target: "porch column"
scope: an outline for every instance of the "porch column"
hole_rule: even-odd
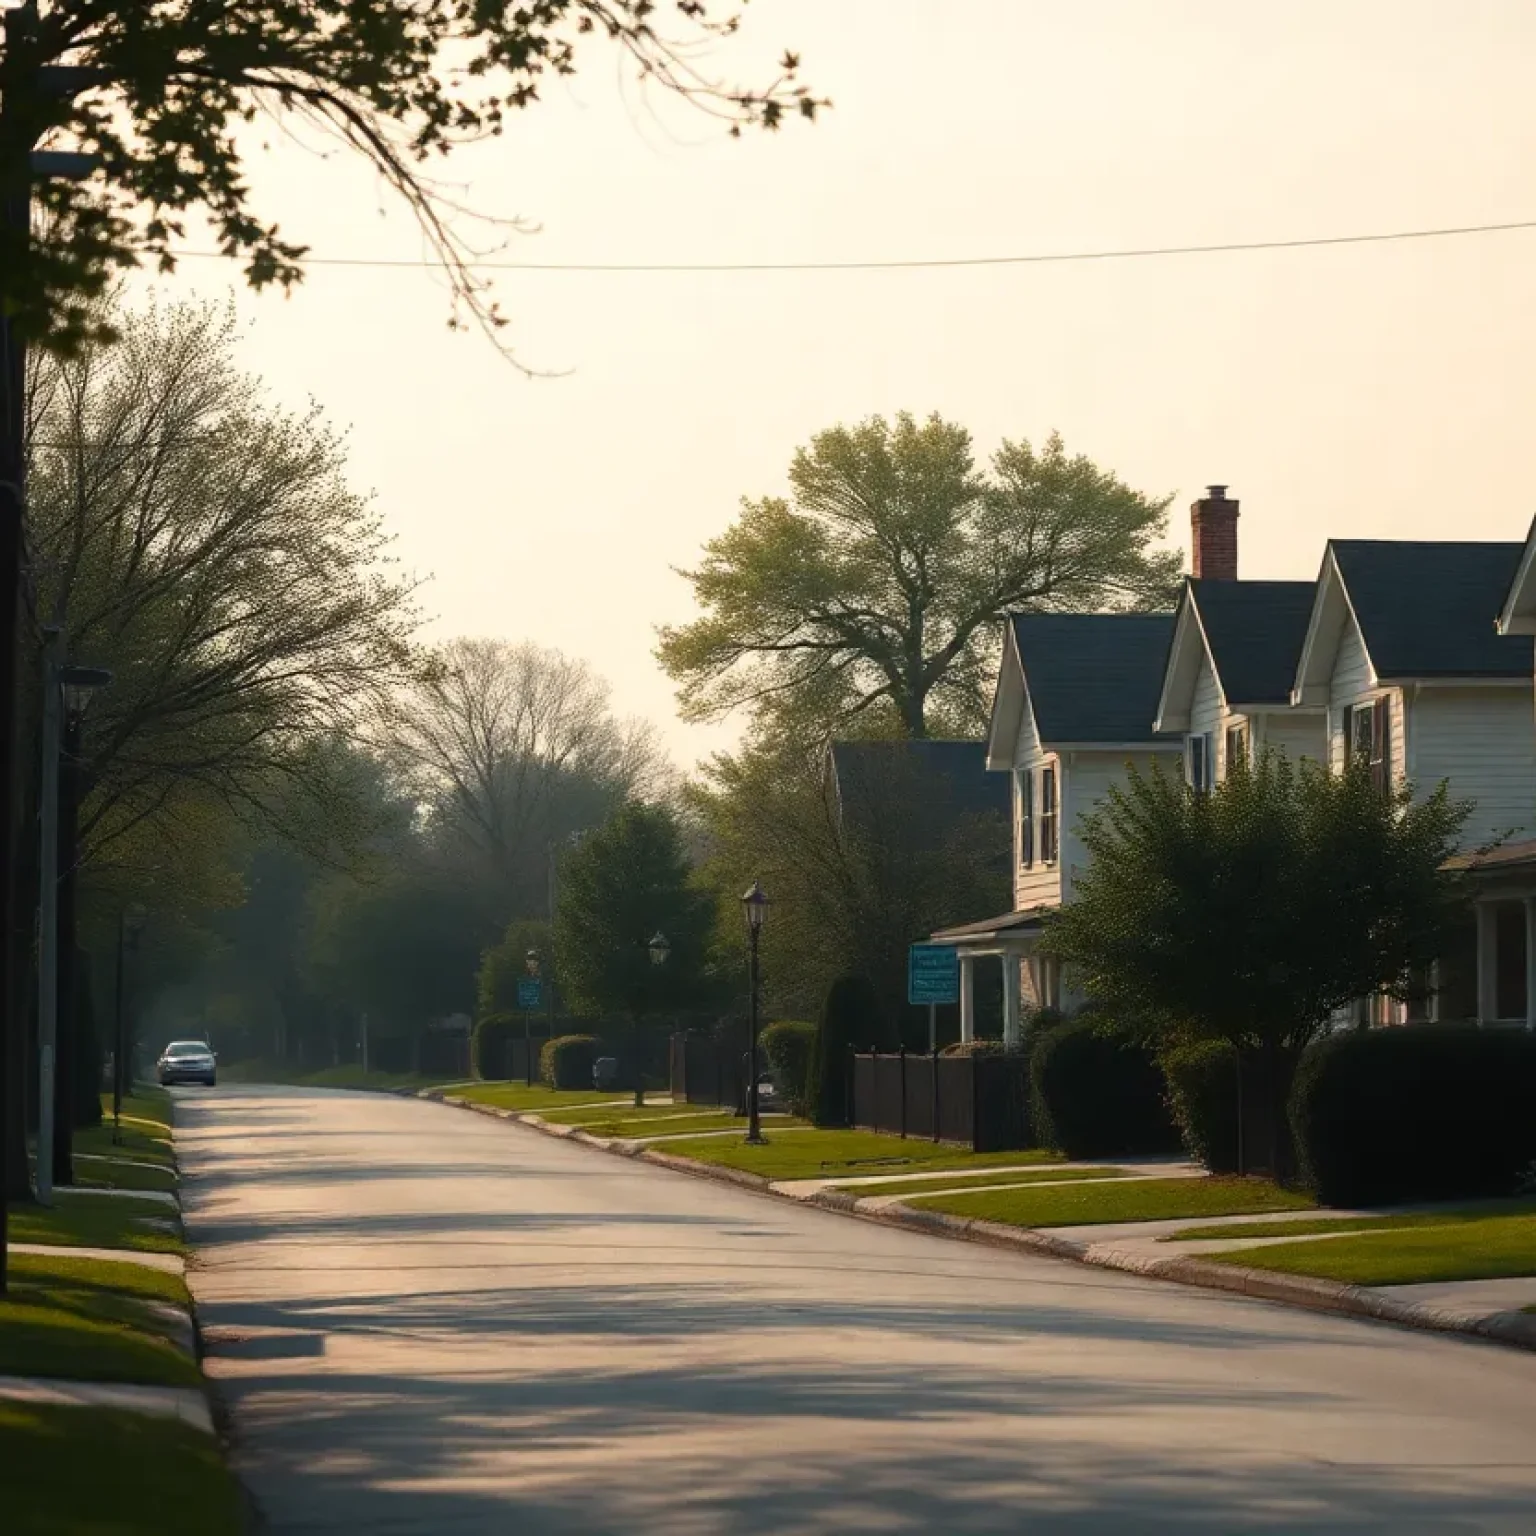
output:
[[[1526,950],[1526,1027],[1536,1032],[1536,896],[1527,895],[1524,899]]]
[[[975,956],[962,952],[959,959],[960,979],[960,1036],[963,1043],[975,1039],[975,991],[974,972]]]
[[[1496,1018],[1497,985],[1496,926],[1494,912],[1489,902],[1481,901],[1475,903],[1476,927],[1476,963],[1477,1009],[1479,1021],[1485,1025]]]
[[[1003,976],[1003,1040],[1006,1049],[1018,1046],[1022,1038],[1021,1019],[1020,978],[1021,955],[1005,950],[1001,957]]]

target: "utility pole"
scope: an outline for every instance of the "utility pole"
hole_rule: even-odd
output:
[[[46,1205],[52,1200],[56,1109],[55,1058],[57,1035],[58,967],[58,860],[59,762],[61,747],[61,670],[63,635],[58,625],[46,629],[43,665],[40,877],[38,1011],[39,1089],[36,1179],[38,1201]]]

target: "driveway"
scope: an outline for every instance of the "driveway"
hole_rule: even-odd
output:
[[[274,1532],[444,1536],[907,1532],[1531,1532],[1536,1525],[1536,1357],[911,1234],[624,1160],[475,1115],[390,1096],[231,1087],[182,1095],[176,1113],[196,1262],[189,1276],[210,1342],[209,1370],[231,1418],[236,1464]]]

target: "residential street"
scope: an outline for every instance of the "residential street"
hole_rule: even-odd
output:
[[[182,1094],[177,1111],[189,1235],[199,1256],[189,1276],[210,1343],[209,1372],[232,1418],[235,1463],[276,1533],[612,1533],[1104,1531],[1528,1531],[1536,1527],[1536,1357],[1302,1312],[895,1231],[622,1160],[499,1122],[410,1099],[301,1090],[230,1088]]]

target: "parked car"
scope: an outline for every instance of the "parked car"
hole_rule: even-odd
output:
[[[167,1086],[178,1083],[200,1083],[210,1087],[217,1086],[216,1055],[205,1041],[178,1041],[168,1044],[157,1062],[157,1075],[160,1083]]]

